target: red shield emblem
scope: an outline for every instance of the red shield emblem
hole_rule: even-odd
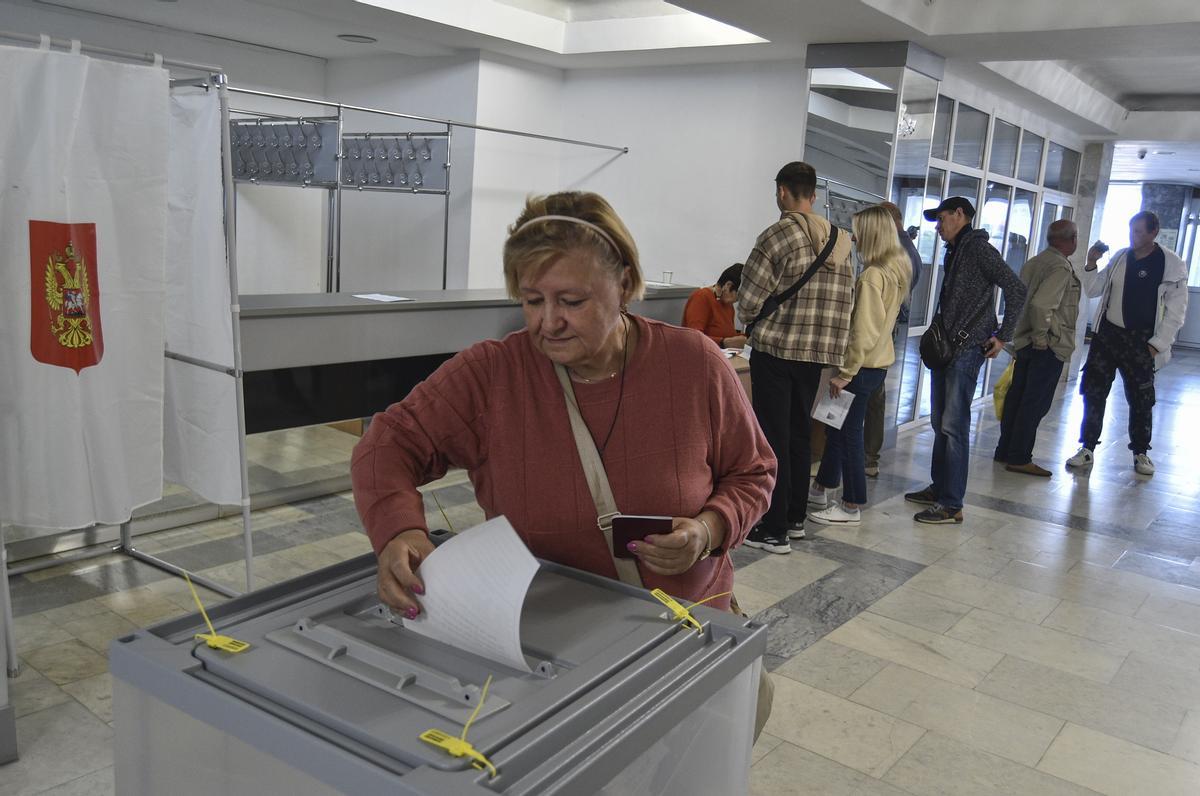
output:
[[[99,284],[97,272],[95,223],[73,224],[30,220],[31,300],[31,353],[36,361],[72,369],[77,373],[87,367],[98,364],[103,356]]]

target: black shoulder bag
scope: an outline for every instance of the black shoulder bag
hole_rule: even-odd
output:
[[[756,325],[779,309],[780,306],[795,296],[826,262],[836,243],[838,236],[838,227],[831,225],[830,236],[826,244],[811,265],[799,279],[782,293],[770,296],[765,300],[756,317],[746,325],[745,334],[749,340]]]
[[[952,362],[969,338],[968,332],[989,308],[986,301],[981,311],[975,314],[965,328],[958,331],[953,337],[946,328],[940,312],[940,307],[945,291],[945,284],[939,297],[938,310],[920,340],[919,350],[922,362],[931,370],[941,370]],[[957,279],[957,269],[953,276]]]

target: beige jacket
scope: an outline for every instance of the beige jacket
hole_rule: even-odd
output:
[[[907,297],[907,292],[894,268],[888,265],[865,267],[856,284],[853,311],[851,320],[849,341],[839,376],[851,380],[861,368],[887,368],[896,360],[892,334],[901,303]],[[908,269],[909,263],[906,256],[902,265]]]
[[[1075,347],[1076,328],[1081,292],[1081,282],[1068,259],[1058,250],[1050,247],[1026,262],[1019,274],[1028,291],[1026,302],[1014,331],[1013,345],[1017,351],[1030,345],[1049,348],[1061,362],[1068,362]]]

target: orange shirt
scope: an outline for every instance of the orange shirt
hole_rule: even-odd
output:
[[[733,337],[736,333],[734,322],[734,306],[723,303],[718,299],[710,286],[696,289],[689,298],[685,306],[682,325],[689,328],[697,329],[712,339],[719,345],[724,338]]]

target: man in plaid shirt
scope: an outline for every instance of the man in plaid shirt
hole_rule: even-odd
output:
[[[745,544],[774,553],[790,553],[789,539],[803,538],[810,477],[810,419],[823,366],[841,366],[847,344],[853,298],[854,270],[851,257],[851,234],[842,229],[827,260],[797,294],[755,325],[750,340],[753,405],[757,419],[778,460],[778,476],[767,513],[749,535]],[[782,218],[763,231],[745,262],[738,300],[738,314],[744,324],[755,320],[768,297],[782,293],[804,275],[830,238],[831,223],[812,211],[816,193],[816,170],[808,163],[794,162],[786,164],[775,177],[777,205]]]

